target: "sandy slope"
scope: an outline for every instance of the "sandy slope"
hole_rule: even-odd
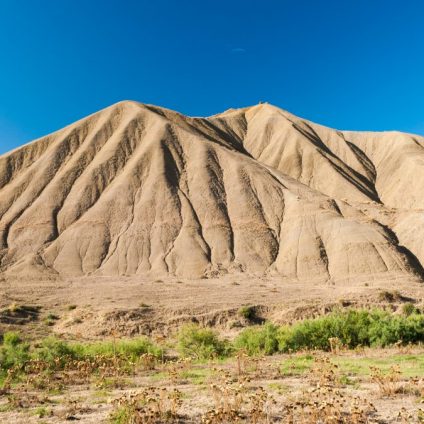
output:
[[[336,280],[361,277],[365,280],[381,273],[404,275],[406,280],[421,274],[424,257],[424,198],[421,193],[424,180],[424,138],[395,132],[379,133],[340,132],[314,124],[267,104],[229,111],[209,118],[190,118],[169,110],[133,102],[121,102],[54,133],[0,157],[0,265],[5,274],[32,275],[49,273],[63,276],[94,275],[173,275],[191,278],[220,275],[229,272],[268,273],[296,279],[317,278]]]

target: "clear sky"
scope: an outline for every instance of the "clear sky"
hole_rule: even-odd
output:
[[[192,116],[207,116],[232,107],[241,107],[267,101],[313,121],[340,129],[375,130],[393,129],[424,134],[424,1],[417,0],[148,0],[0,0],[0,153],[60,128],[86,115],[121,100],[127,99],[164,106]]]

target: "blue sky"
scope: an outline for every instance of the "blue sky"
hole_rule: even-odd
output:
[[[190,0],[133,1],[129,0],[0,0],[0,153],[60,128],[86,115],[121,100],[128,99],[160,105],[194,116],[207,116],[232,107],[241,107],[266,101],[314,121],[340,129],[375,130],[393,129],[424,134],[424,3],[420,0],[242,0]]]

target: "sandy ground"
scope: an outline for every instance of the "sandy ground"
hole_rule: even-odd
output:
[[[424,291],[420,281],[405,281],[405,277],[393,274],[388,278],[387,272],[380,279],[374,278],[373,282],[365,278],[339,282],[283,280],[280,276],[228,275],[218,279],[186,280],[171,278],[160,280],[149,280],[136,277],[121,278],[99,277],[89,277],[64,280],[37,281],[3,280],[0,284],[0,308],[4,309],[12,305],[40,306],[39,314],[25,328],[29,335],[35,329],[37,335],[45,330],[87,338],[105,337],[113,333],[130,337],[137,334],[158,334],[167,335],[183,323],[191,321],[217,327],[224,332],[230,333],[240,328],[238,309],[243,305],[255,306],[259,317],[278,323],[282,323],[326,313],[335,306],[371,307],[377,305],[396,309],[402,302],[411,301],[417,304],[422,303]],[[404,297],[392,304],[380,300],[381,291],[397,291]],[[43,317],[50,313],[56,314],[59,318],[55,324],[43,330]],[[14,321],[1,320],[0,330],[19,328]]]

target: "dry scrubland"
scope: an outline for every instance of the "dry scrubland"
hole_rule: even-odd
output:
[[[163,108],[124,101],[0,157],[0,423],[34,422],[143,423],[417,423],[424,421],[420,407],[424,393],[423,325],[424,199],[422,192],[424,173],[424,138],[410,134],[337,131],[309,122],[268,104],[227,111],[208,118],[191,118]]]
[[[357,309],[338,307],[324,316],[299,321],[291,325],[276,326],[268,322],[258,325],[257,309],[248,305],[240,308],[238,314],[243,327],[232,339],[222,337],[218,332],[195,324],[185,324],[173,336],[125,339],[116,336],[107,341],[65,341],[53,336],[26,342],[15,332],[4,333],[0,351],[0,422],[62,422],[73,419],[89,423],[106,422],[119,424],[130,423],[269,423],[276,422],[299,423],[418,423],[424,420],[421,404],[424,398],[424,314],[412,303],[406,302],[393,314],[393,303],[400,294],[396,292],[380,292],[381,300],[386,302],[387,309]],[[2,314],[13,318],[30,307],[12,305]],[[50,328],[61,318],[50,313],[43,323]],[[68,308],[71,312],[77,306],[69,304]]]

